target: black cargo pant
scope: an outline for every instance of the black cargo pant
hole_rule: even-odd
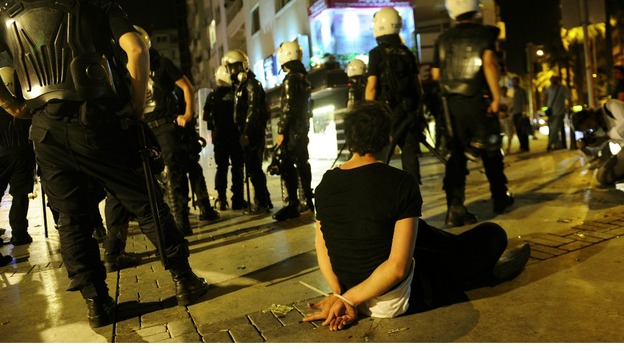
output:
[[[314,197],[311,187],[311,167],[309,163],[309,157],[308,148],[309,140],[307,135],[295,134],[290,134],[284,141],[282,145],[284,149],[282,165],[282,178],[285,182],[288,195],[288,206],[299,205],[298,192],[299,179],[301,182],[301,186],[305,194],[306,200],[310,200]]]
[[[272,205],[270,198],[270,194],[267,187],[267,179],[262,166],[264,155],[264,139],[258,139],[256,140],[251,139],[249,145],[242,150],[244,150],[244,154],[246,173],[254,189],[254,199],[250,203],[254,203],[259,207],[263,207],[270,208]]]
[[[493,199],[502,200],[506,197],[507,189],[507,179],[504,173],[503,155],[500,149],[500,123],[498,119],[487,115],[487,108],[486,101],[481,97],[468,97],[457,95],[448,96],[448,105],[451,116],[453,137],[450,145],[451,155],[447,162],[443,183],[449,205],[455,204],[463,206],[465,193],[466,176],[468,175],[467,158],[464,153],[471,141],[477,139],[487,145],[478,153],[483,162],[486,176],[490,184],[490,191]]]
[[[28,194],[32,192],[34,184],[35,160],[34,153],[31,145],[0,149],[0,201],[9,184],[10,188],[9,192],[13,199],[9,212],[9,222],[13,236],[18,237],[28,235],[28,222],[27,217],[29,205],[29,201]]]
[[[85,298],[108,294],[105,268],[101,261],[97,241],[92,237],[93,225],[89,213],[88,180],[90,176],[104,186],[109,196],[113,196],[136,217],[141,229],[154,245],[158,248],[155,221],[151,211],[145,178],[139,158],[135,126],[127,130],[122,129],[117,118],[111,117],[97,129],[86,127],[79,123],[76,108],[40,109],[34,114],[31,133],[45,191],[52,208],[59,212],[59,227],[61,254],[70,279],[69,291],[80,291]],[[164,203],[161,192],[157,192],[157,201],[164,238],[165,255],[170,259],[167,269],[189,268],[188,261],[189,252],[187,242],[177,228],[168,208]]]
[[[233,195],[231,201],[241,203],[244,198],[244,162],[243,151],[239,142],[239,136],[235,133],[225,134],[225,138],[220,136],[217,140],[213,139],[215,163],[216,163],[215,186],[219,196],[225,198],[227,190],[228,170],[230,168],[232,183],[230,189]]]

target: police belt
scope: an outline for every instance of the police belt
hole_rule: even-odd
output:
[[[169,118],[163,118],[159,119],[149,122],[146,123],[148,127],[152,129],[160,126],[173,123],[173,120]]]

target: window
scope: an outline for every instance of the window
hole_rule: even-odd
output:
[[[252,12],[252,16],[251,33],[252,35],[259,31],[260,27],[260,22],[259,7],[256,7]]]
[[[281,10],[284,7],[291,1],[289,0],[275,0],[275,11],[277,12]]]

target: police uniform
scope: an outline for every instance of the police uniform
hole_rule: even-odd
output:
[[[231,178],[232,183],[230,189],[232,193],[231,201],[233,210],[239,210],[245,208],[244,191],[244,166],[243,151],[239,141],[240,137],[238,130],[234,122],[234,92],[232,88],[227,86],[219,86],[207,96],[204,106],[204,117],[207,123],[207,127],[211,132],[216,167],[215,182],[215,187],[217,191],[220,205],[220,209],[224,210],[228,206],[227,195],[226,197],[228,177],[227,173],[230,166]]]
[[[249,144],[243,147],[246,170],[249,176],[254,189],[254,200],[256,207],[252,212],[263,213],[268,213],[273,206],[270,198],[270,194],[267,187],[267,179],[262,167],[264,152],[266,145],[266,126],[269,114],[265,93],[261,83],[255,78],[255,74],[251,71],[247,71],[245,79],[236,84],[234,108],[235,112],[235,121],[240,135],[247,137]]]
[[[378,77],[377,82],[375,99],[387,103],[393,111],[392,132],[393,141],[401,150],[402,169],[413,175],[420,184],[420,170],[419,166],[420,144],[423,128],[418,112],[419,94],[419,88],[415,77],[419,74],[415,56],[402,42],[398,34],[387,34],[376,38],[378,45],[369,52],[368,76]],[[389,91],[389,87],[386,81],[390,79],[384,72],[384,65],[388,64],[391,55],[396,57],[402,63],[403,71],[394,73],[405,81],[399,91]]]
[[[0,17],[4,26],[0,27],[0,49],[7,49],[13,58],[24,97],[33,114],[31,134],[44,188],[52,207],[59,212],[59,231],[62,257],[70,280],[69,291],[80,291],[86,301],[90,326],[97,327],[111,323],[115,304],[108,291],[105,268],[101,261],[97,241],[92,237],[93,225],[89,215],[88,190],[90,177],[99,182],[131,212],[135,215],[143,231],[153,244],[157,243],[156,223],[150,207],[145,177],[139,160],[136,124],[129,120],[125,123],[114,113],[128,102],[118,99],[122,82],[113,75],[111,42],[135,30],[122,9],[115,1],[93,0],[51,0],[47,1],[8,1],[0,11]],[[164,233],[163,253],[168,259],[166,268],[172,272],[178,304],[187,306],[208,289],[207,283],[193,273],[188,261],[189,251],[187,242],[177,228],[168,208],[163,203],[162,195],[158,191],[156,201],[160,211],[160,225]],[[65,53],[61,60],[54,53]],[[41,20],[42,11],[46,14],[46,21]]]
[[[311,187],[311,168],[309,162],[308,146],[309,142],[308,134],[312,115],[311,106],[311,86],[303,65],[300,61],[289,61],[284,66],[292,65],[282,83],[281,106],[281,112],[277,127],[277,133],[284,136],[281,146],[282,162],[280,168],[282,180],[284,181],[288,196],[288,205],[274,214],[274,219],[282,220],[299,216],[300,204],[298,194],[299,180],[305,196],[307,207],[314,212],[313,195]]]
[[[449,146],[451,155],[447,162],[444,180],[444,189],[446,193],[448,210],[446,220],[447,224],[458,226],[476,222],[476,216],[468,212],[464,206],[466,177],[468,173],[466,153],[474,153],[482,159],[494,203],[494,211],[499,214],[514,201],[507,191],[507,179],[504,173],[503,156],[501,149],[500,124],[497,116],[487,114],[488,100],[483,96],[491,94],[483,71],[482,56],[486,50],[496,51],[495,44],[498,32],[497,28],[470,22],[460,22],[440,35],[436,43],[433,66],[439,68],[441,85],[446,98],[451,120],[452,139]]]
[[[172,61],[154,49],[150,48],[150,68],[151,74],[145,111],[145,121],[155,135],[162,152],[162,157],[166,168],[165,173],[166,179],[163,183],[167,202],[178,226],[185,236],[193,235],[189,220],[188,201],[188,180],[185,170],[185,160],[187,156],[181,146],[181,132],[175,122],[178,115],[178,100],[174,90],[176,81],[182,78],[184,74],[174,65]]]
[[[0,108],[0,200],[9,185],[9,192],[12,198],[11,206],[9,212],[9,221],[12,231],[11,244],[16,246],[31,243],[32,239],[28,232],[28,221],[27,217],[29,206],[28,194],[33,191],[35,166],[35,157],[32,144],[29,140],[29,128],[31,124],[31,120],[17,119]]]

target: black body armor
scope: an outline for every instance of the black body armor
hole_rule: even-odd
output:
[[[467,96],[475,96],[482,93],[483,90],[487,85],[483,71],[482,57],[485,50],[492,48],[498,34],[498,28],[476,24],[461,24],[448,30],[441,35],[439,41],[439,53],[441,76],[440,80],[445,94],[457,94]]]
[[[278,129],[278,134],[286,134],[307,135],[310,127],[310,118],[312,117],[311,108],[311,84],[304,74],[300,73],[290,73],[284,78],[281,101],[281,115],[277,125]]]
[[[111,69],[107,60],[103,53],[105,45],[110,47],[110,43],[97,43],[95,38],[102,37],[91,31],[95,28],[107,28],[107,26],[98,26],[100,15],[86,6],[75,0],[41,0],[17,1],[7,0],[0,8],[0,18],[4,24],[0,29],[0,36],[12,56],[22,87],[23,95],[31,109],[37,108],[54,99],[80,101],[116,98],[116,92]]]
[[[234,119],[240,133],[248,136],[251,142],[260,140],[264,140],[266,126],[269,116],[269,111],[266,102],[265,92],[260,82],[255,78],[255,74],[249,70],[246,79],[237,86],[235,97],[235,114]]]

